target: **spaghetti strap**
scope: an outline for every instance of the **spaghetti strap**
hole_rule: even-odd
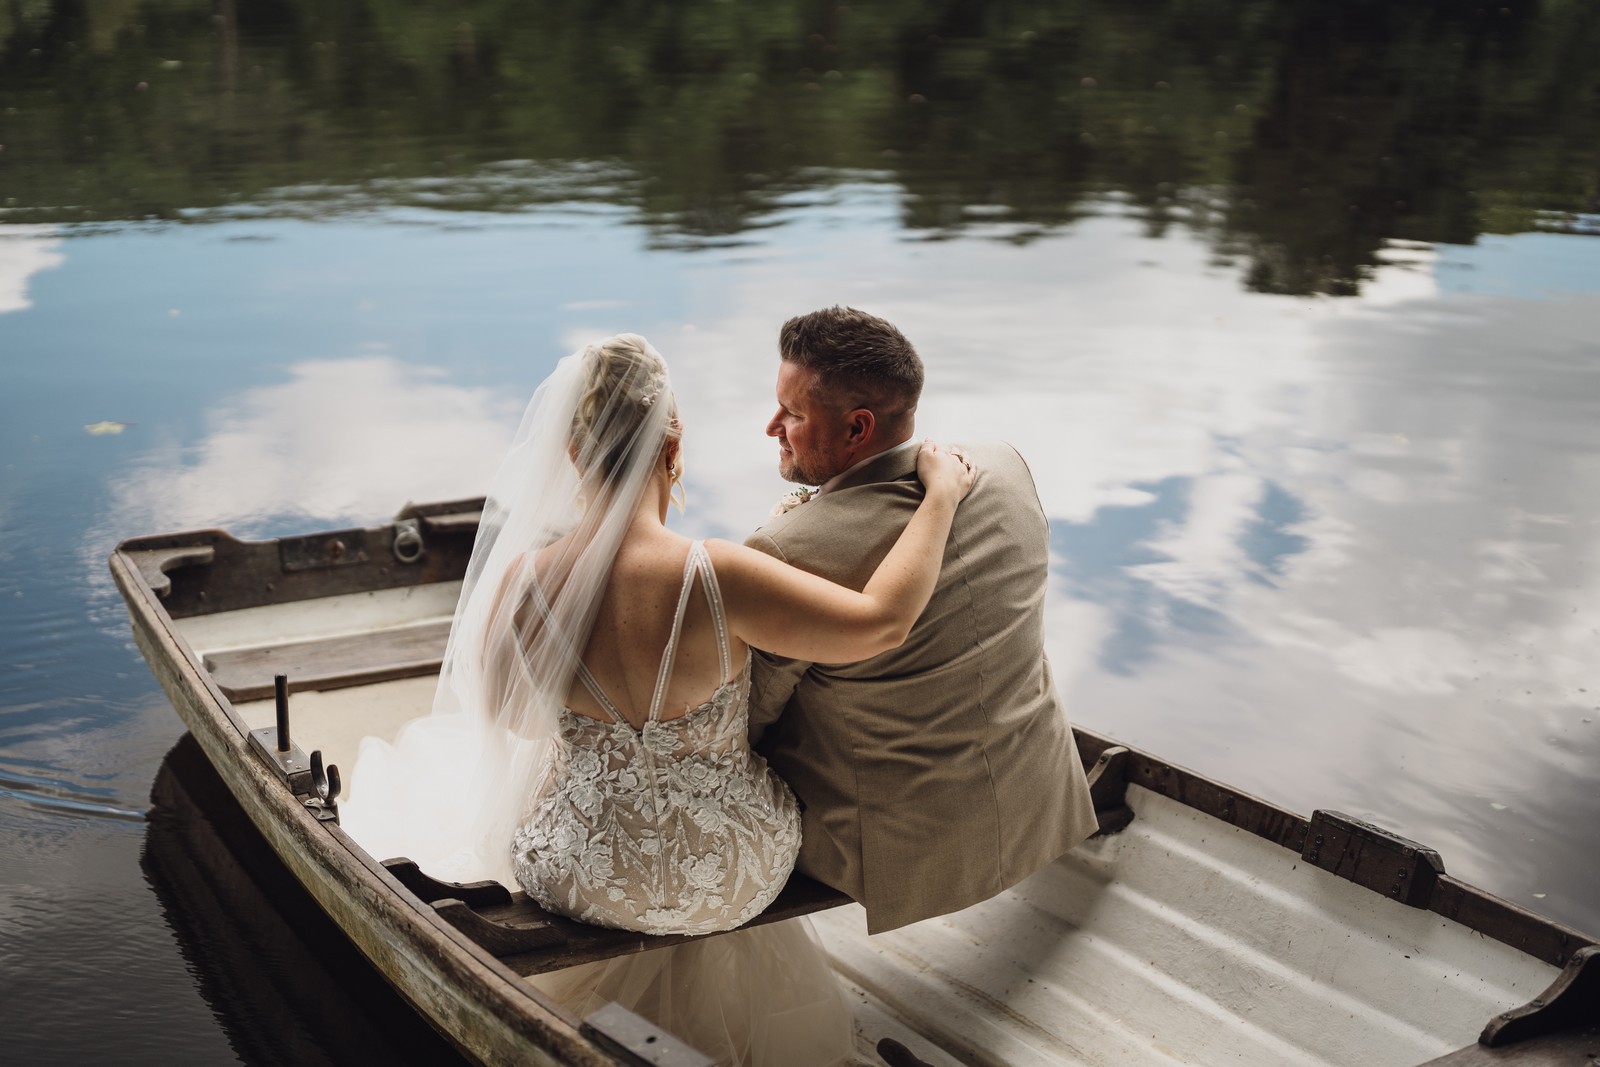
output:
[[[702,542],[696,541],[691,544],[684,566],[679,596],[668,641],[663,653],[646,721],[659,721],[659,715],[683,623],[688,600],[693,584],[697,550],[702,550]]]
[[[691,548],[691,555],[702,578],[715,629],[720,667],[720,679],[723,684],[728,680],[732,669],[729,635],[725,610],[716,576],[703,541],[695,541]]]
[[[618,722],[627,723],[626,719],[609,698],[583,662],[569,635],[558,631],[557,638],[572,650],[572,656],[579,679],[601,707]],[[556,627],[552,612],[539,584],[536,572],[529,566],[529,586],[534,603],[547,626]]]

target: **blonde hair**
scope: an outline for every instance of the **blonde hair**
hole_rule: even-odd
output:
[[[602,474],[611,476],[664,405],[665,438],[678,439],[681,433],[665,360],[641,335],[624,332],[586,347],[583,353],[584,383],[573,416],[571,437],[577,451],[580,468],[587,469],[597,463]]]

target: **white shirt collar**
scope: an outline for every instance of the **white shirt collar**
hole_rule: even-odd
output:
[[[845,470],[837,474],[819,487],[814,496],[821,496],[836,488],[838,484],[850,474],[867,463],[884,456],[920,446],[920,441],[913,436],[904,442],[864,458]]]

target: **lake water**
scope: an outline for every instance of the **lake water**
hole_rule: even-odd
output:
[[[213,4],[34,4],[0,15],[0,1002],[16,1062],[318,1062],[386,1035],[397,1058],[438,1055],[231,823],[133,644],[104,560],[124,536],[209,525],[262,537],[386,519],[405,503],[481,493],[532,389],[562,355],[606,333],[643,332],[670,360],[687,428],[687,533],[742,538],[785,490],[763,428],[772,408],[776,328],[788,315],[843,302],[889,317],[918,345],[929,372],[919,429],[945,440],[1008,439],[1030,460],[1054,536],[1049,655],[1075,721],[1296,810],[1339,808],[1437,848],[1451,873],[1592,933],[1600,924],[1600,73],[1600,22],[1586,4],[1359,5],[1320,14],[1291,3],[997,4],[969,10],[786,4],[641,6],[634,16],[374,3],[249,11]]]

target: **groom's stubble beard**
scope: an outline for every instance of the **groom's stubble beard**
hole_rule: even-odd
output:
[[[848,454],[842,456],[813,439],[804,456],[794,441],[786,437],[778,438],[780,447],[789,451],[787,457],[780,450],[779,461],[779,474],[787,481],[801,485],[820,486],[848,467]]]
[[[804,466],[793,456],[786,460],[780,454],[779,467],[780,477],[789,482],[802,485],[820,486],[834,476],[834,473],[824,473],[818,469]]]
[[[788,441],[779,442],[791,450],[786,460],[780,451],[779,464],[779,475],[790,483],[819,487],[849,467],[851,463],[848,453],[842,456],[827,454],[825,450],[814,450],[804,458]]]

